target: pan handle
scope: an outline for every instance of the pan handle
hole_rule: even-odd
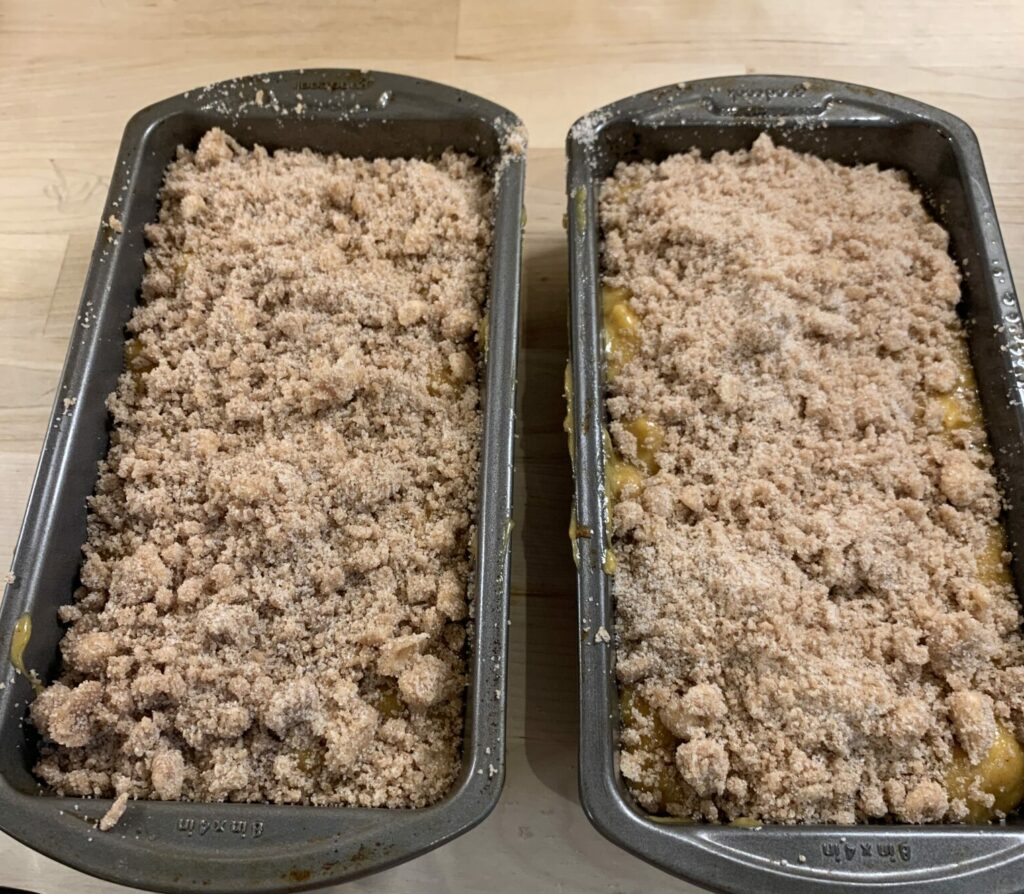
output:
[[[703,108],[712,114],[725,117],[796,116],[819,116],[825,113],[834,101],[832,91],[825,84],[807,79],[779,78],[770,83],[758,83],[745,82],[739,79],[723,79],[721,84],[711,84],[704,88],[700,101]]]
[[[761,885],[768,885],[770,875],[785,881],[785,890],[795,892],[854,891],[872,889],[881,884],[893,892],[918,891],[925,885],[936,893],[969,890],[968,878],[976,879],[977,889],[992,892],[1018,891],[1024,848],[1020,832],[1009,828],[950,826],[866,826],[852,827],[765,827],[761,830],[705,826],[696,836],[704,847],[730,863],[742,874],[761,879]]]
[[[826,123],[834,109],[845,123],[852,118],[864,121],[879,122],[909,115],[935,115],[937,111],[914,101],[870,88],[831,80],[794,76],[729,76],[681,83],[627,98],[591,114],[591,118],[605,116],[611,118],[632,115],[636,121],[657,125],[681,121],[692,123],[726,120],[731,123],[739,120],[755,122],[763,126],[815,126]]]
[[[688,881],[730,894],[753,891],[795,894],[853,894],[884,890],[893,894],[916,894],[926,888],[932,894],[961,894],[965,891],[983,890],[989,894],[1019,894],[1024,870],[1024,831],[1014,826],[909,826],[905,825],[805,826],[768,825],[752,828],[668,822],[648,816],[627,803],[619,787],[599,794],[583,787],[583,807],[598,830],[610,840],[660,868]]]

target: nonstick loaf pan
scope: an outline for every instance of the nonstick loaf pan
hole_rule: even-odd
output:
[[[1018,306],[977,140],[967,124],[950,114],[906,98],[840,82],[776,76],[740,76],[674,85],[621,100],[587,115],[575,124],[567,140],[571,299],[572,395],[576,530],[589,535],[577,540],[581,714],[580,783],[582,804],[591,821],[610,840],[667,871],[712,889],[733,892],[816,892],[863,890],[953,892],[1016,892],[1024,890],[1024,822],[1012,816],[1004,826],[767,826],[751,829],[705,824],[672,824],[643,812],[625,789],[616,765],[619,714],[613,643],[595,641],[594,630],[614,628],[611,580],[601,569],[606,541],[603,471],[604,378],[599,290],[601,273],[598,190],[618,161],[655,160],[696,147],[704,154],[748,148],[759,134],[767,131],[777,143],[846,164],[872,163],[906,170],[951,236],[951,252],[964,272],[961,304],[985,417],[1007,505],[1006,523],[1014,555],[1013,570],[1019,593],[1024,579],[1024,454],[1024,339]]]
[[[424,80],[371,71],[300,70],[239,78],[174,97],[139,111],[126,126],[102,219],[112,215],[122,223],[123,235],[101,226],[13,564],[15,579],[7,588],[0,617],[4,688],[0,693],[0,828],[25,844],[65,864],[118,883],[165,891],[270,892],[318,887],[374,872],[425,852],[472,828],[493,809],[503,784],[508,600],[508,526],[511,515],[514,413],[525,161],[519,120],[507,110],[475,95]],[[39,741],[26,716],[32,693],[28,680],[14,673],[7,660],[17,620],[28,613],[33,628],[23,661],[47,682],[59,671],[57,608],[70,601],[77,584],[89,497],[108,443],[107,399],[123,369],[124,326],[138,300],[143,273],[144,225],[155,219],[164,171],[179,145],[193,146],[214,125],[223,128],[244,144],[368,157],[431,157],[450,146],[483,159],[495,177],[496,200],[488,302],[489,335],[486,353],[474,601],[461,773],[451,792],[439,804],[416,810],[133,801],[116,828],[103,834],[95,828],[111,801],[52,797],[42,790],[31,772]],[[73,412],[65,412],[64,398],[75,398]]]

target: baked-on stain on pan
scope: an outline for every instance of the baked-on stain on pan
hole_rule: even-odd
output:
[[[370,71],[322,69],[290,71],[242,77],[173,97],[136,113],[124,133],[60,383],[0,615],[0,638],[6,686],[0,693],[0,828],[21,842],[69,866],[118,883],[168,892],[267,892],[316,888],[379,871],[443,844],[479,823],[496,804],[503,783],[508,602],[507,522],[511,517],[514,413],[525,157],[520,120],[511,112],[478,96],[420,79]],[[447,146],[479,157],[497,180],[487,312],[489,327],[482,400],[483,430],[473,593],[475,624],[470,644],[461,773],[450,792],[438,803],[422,809],[286,806],[263,804],[130,801],[122,820],[108,833],[95,829],[112,800],[55,797],[46,793],[32,774],[39,740],[26,716],[33,692],[28,678],[14,673],[7,659],[20,617],[31,616],[32,632],[23,652],[25,666],[49,683],[59,670],[57,607],[70,602],[77,583],[85,534],[86,508],[108,440],[107,398],[123,369],[124,326],[136,304],[143,275],[144,225],[155,219],[165,169],[180,143],[193,148],[211,127],[221,127],[244,144],[368,157],[437,157]],[[113,215],[123,232],[117,233],[107,223]]]
[[[967,124],[947,113],[907,98],[844,83],[782,76],[740,76],[677,84],[624,99],[580,118],[568,135],[568,224],[571,297],[570,319],[576,527],[593,533],[577,541],[581,720],[580,757],[581,802],[590,820],[610,840],[667,871],[712,889],[723,891],[806,892],[864,890],[884,885],[887,891],[967,892],[1015,892],[1024,890],[1024,824],[1014,815],[1002,826],[937,825],[765,826],[756,829],[672,822],[646,813],[630,797],[617,768],[618,696],[614,671],[614,644],[594,631],[615,629],[610,578],[603,569],[606,538],[603,453],[604,389],[600,238],[597,210],[598,189],[618,161],[658,160],[697,147],[703,155],[746,148],[764,131],[778,144],[847,164],[870,163],[906,170],[938,220],[950,233],[950,252],[964,272],[960,312],[965,321],[985,419],[1007,507],[1005,518],[1018,592],[1023,581],[1020,545],[1024,531],[1024,332],[977,140]]]

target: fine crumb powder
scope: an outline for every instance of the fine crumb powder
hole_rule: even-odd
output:
[[[290,151],[247,150],[217,129],[168,167],[158,222],[149,226],[142,300],[128,326],[127,369],[109,403],[114,427],[90,511],[80,591],[60,616],[71,625],[62,643],[63,675],[36,699],[30,715],[46,741],[35,772],[61,794],[142,798],[415,807],[432,803],[447,791],[459,770],[472,535],[481,430],[476,339],[487,289],[492,203],[490,182],[471,158],[447,151],[438,161],[353,159]]]
[[[945,783],[956,752],[982,757],[1002,727],[1024,740],[1024,664],[1018,606],[1006,569],[998,519],[1002,505],[980,416],[948,426],[941,397],[952,392],[966,354],[958,313],[959,275],[947,251],[948,235],[929,215],[903,173],[870,166],[851,168],[774,146],[765,134],[749,150],[702,159],[697,152],[619,166],[600,192],[606,284],[627,291],[640,324],[636,354],[611,381],[608,403],[614,446],[625,461],[641,464],[629,423],[642,417],[665,430],[654,472],[627,486],[612,511],[619,676],[627,711],[621,746],[621,772],[644,808],[696,819],[850,823],[885,817],[912,822],[964,819],[969,808]]]

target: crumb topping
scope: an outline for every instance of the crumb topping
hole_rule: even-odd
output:
[[[972,779],[970,793],[951,793],[946,777],[961,750],[977,765],[1003,728],[1024,739],[1024,649],[999,516],[1001,505],[957,311],[960,275],[946,248],[949,241],[903,173],[871,166],[848,167],[776,146],[763,134],[750,150],[703,159],[694,151],[654,163],[620,164],[600,193],[606,287],[637,321],[629,351],[615,354],[607,403],[615,451],[634,468],[612,509],[618,679],[627,697],[620,766],[634,795],[647,810],[715,821],[752,817],[768,822],[855,822],[885,815],[906,822],[957,821],[990,796]],[[650,459],[635,434],[638,418],[660,432]]]
[[[248,150],[220,130],[211,130],[193,152],[181,149],[166,173],[158,222],[149,226],[142,300],[128,325],[125,372],[108,402],[114,429],[90,507],[80,590],[60,615],[70,626],[62,644],[64,670],[33,704],[31,717],[46,739],[36,772],[60,794],[402,807],[427,805],[447,792],[459,769],[470,570],[481,430],[476,339],[487,289],[491,220],[490,182],[471,158],[447,151],[438,161],[351,159],[308,152]]]

